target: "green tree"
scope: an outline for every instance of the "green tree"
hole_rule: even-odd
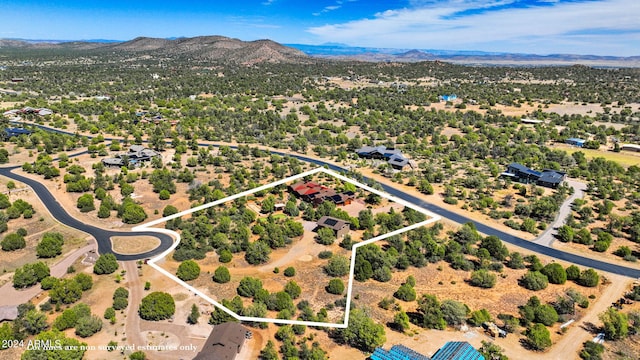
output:
[[[36,256],[44,258],[49,258],[54,257],[62,253],[62,247],[64,243],[64,239],[62,234],[55,232],[48,232],[43,235],[42,240],[38,244],[36,248]]]
[[[60,360],[81,360],[83,358],[87,344],[74,339],[67,338],[64,333],[57,330],[51,330],[39,334],[35,339],[43,343],[59,344],[62,350],[59,349],[53,346],[52,347],[38,346],[27,349],[21,356],[21,360],[39,360],[43,359]]]
[[[177,277],[184,281],[189,281],[198,278],[200,271],[200,267],[195,261],[191,260],[186,260],[180,264],[177,270]]]
[[[324,266],[324,271],[330,276],[335,277],[339,277],[347,275],[349,271],[350,264],[348,259],[344,256],[338,255],[339,256],[334,256],[329,260],[327,265]]]
[[[49,327],[45,313],[39,311],[35,309],[32,309],[27,311],[24,315],[19,315],[19,322],[22,329],[27,333],[31,335],[35,335],[45,330]]]
[[[270,340],[269,339],[265,347],[260,351],[259,358],[261,360],[279,360],[278,353],[276,349],[275,348],[274,343]]]
[[[112,307],[108,307],[105,311],[103,317],[106,319],[111,319],[115,317],[116,316],[115,309]]]
[[[443,318],[448,325],[459,325],[464,323],[470,311],[468,307],[464,304],[457,301],[448,299],[442,302],[441,306],[441,310]]]
[[[532,349],[540,351],[544,350],[552,345],[549,331],[543,324],[537,323],[527,329],[526,334],[528,344]]]
[[[174,315],[175,311],[175,303],[173,298],[170,294],[162,292],[153,292],[141,299],[141,303],[138,311],[141,318],[147,320],[157,321],[166,319]]]
[[[325,290],[329,293],[337,295],[341,295],[344,291],[345,287],[343,282],[340,278],[335,278],[330,280]]]
[[[61,279],[56,283],[50,291],[49,294],[52,303],[71,304],[77,301],[81,298],[82,294],[82,285],[73,279]]]
[[[114,254],[107,253],[102,255],[101,254],[94,265],[93,272],[98,275],[106,274],[110,274],[114,272],[118,269],[118,265],[117,260]]]
[[[82,194],[77,200],[77,208],[82,212],[87,212],[95,210],[94,198],[93,195],[89,194]]]
[[[87,274],[83,273],[78,273],[78,274],[74,276],[73,280],[77,282],[80,286],[82,290],[82,291],[86,291],[92,288],[93,284],[93,280],[91,276]]]
[[[251,277],[244,277],[240,282],[237,291],[238,295],[245,297],[252,297],[256,295],[258,291],[262,289],[262,281],[259,279]]]
[[[575,265],[571,265],[565,269],[567,276],[567,280],[577,281],[580,277],[580,269]]]
[[[92,315],[90,316],[86,316],[79,318],[75,327],[75,334],[83,338],[88,337],[98,332],[102,329],[103,322],[98,316]]]
[[[481,343],[483,345],[478,350],[483,356],[487,360],[508,360],[507,356],[503,354],[503,349],[495,343],[483,340]]]
[[[403,283],[393,295],[396,298],[407,302],[416,300],[416,292],[414,288],[408,283]]]
[[[295,276],[296,272],[295,268],[293,267],[287,267],[283,272],[286,277],[291,277]]]
[[[491,321],[491,316],[489,312],[485,309],[480,309],[482,310],[477,310],[472,312],[470,317],[468,321],[469,321],[469,323],[475,326],[479,326],[483,324],[484,322],[488,322]]]
[[[484,269],[479,270],[475,271],[471,274],[470,283],[471,285],[484,288],[492,288],[495,286],[497,277],[493,274]]]
[[[295,281],[291,280],[285,286],[284,291],[290,295],[292,299],[297,299],[301,294],[301,288]]]
[[[553,284],[563,284],[566,282],[567,278],[566,270],[558,263],[550,263],[545,266],[541,271],[541,273],[547,276],[549,282]]]
[[[364,310],[356,308],[350,312],[348,328],[334,330],[335,337],[341,341],[363,351],[371,352],[377,347],[383,345],[386,341],[384,326],[379,324],[376,324]]]
[[[617,309],[610,307],[604,313],[600,314],[599,318],[603,323],[604,332],[607,339],[612,340],[618,340],[625,339],[629,332],[629,323],[627,315],[618,311]]]
[[[548,286],[548,280],[545,275],[538,271],[529,271],[521,277],[520,281],[520,285],[530,290],[536,291],[544,289]]]
[[[316,242],[323,245],[330,245],[334,243],[336,239],[335,233],[332,229],[323,227],[318,230],[315,239]]]
[[[214,272],[213,281],[214,281],[218,283],[226,283],[230,281],[231,277],[229,270],[224,266],[219,266]]]
[[[552,306],[548,305],[540,305],[534,309],[535,322],[541,323],[546,326],[550,326],[557,322],[559,318],[557,312]]]
[[[191,310],[191,311],[187,319],[187,322],[190,324],[196,324],[198,323],[198,319],[200,315],[199,309],[198,308],[196,304],[193,304]]]
[[[580,273],[580,276],[577,282],[579,284],[586,287],[595,287],[599,284],[599,280],[600,278],[597,272],[593,269],[586,269]]]
[[[4,251],[13,251],[25,248],[26,244],[24,237],[16,233],[11,233],[6,236],[0,243],[0,245]]]
[[[254,265],[260,264],[264,263],[268,261],[271,250],[269,246],[266,242],[258,240],[250,244],[246,251],[245,255],[245,259],[249,264]]]
[[[408,315],[403,311],[401,310],[395,313],[394,318],[393,325],[400,331],[404,332],[410,328],[410,321]]]
[[[446,325],[441,309],[441,305],[437,298],[433,295],[427,294],[423,294],[418,302],[418,306],[417,310],[422,316],[422,321],[420,325],[423,327],[433,329],[445,329]]]

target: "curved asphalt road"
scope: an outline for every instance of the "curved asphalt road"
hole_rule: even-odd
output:
[[[11,167],[0,168],[0,175],[5,176],[24,183],[30,186],[47,207],[53,217],[62,223],[68,226],[82,231],[92,235],[97,241],[99,254],[111,253],[115,255],[117,259],[123,261],[145,259],[159,254],[170,247],[173,243],[173,238],[168,235],[150,231],[146,232],[125,232],[106,230],[81,222],[67,212],[44,185],[39,182],[11,172],[16,166]],[[158,238],[161,243],[156,249],[143,253],[130,255],[120,254],[113,251],[110,238],[114,236],[123,237],[152,236]]]
[[[109,252],[114,253],[118,259],[125,260],[134,260],[149,257],[160,253],[171,245],[172,240],[168,235],[152,232],[130,233],[114,232],[98,228],[82,223],[69,215],[53,197],[46,187],[35,181],[11,173],[6,169],[0,169],[0,174],[13,178],[31,185],[34,190],[40,196],[50,209],[52,215],[65,224],[87,232],[95,236],[98,241],[100,253]],[[479,232],[499,237],[501,240],[528,250],[578,265],[634,278],[640,278],[640,269],[636,269],[618,265],[573,254],[535,243],[507,233],[432,204],[425,202],[419,198],[403,192],[396,188],[380,183],[383,189],[390,194],[421,207],[460,224],[470,222],[474,224]],[[112,251],[109,239],[110,236],[135,236],[144,235],[155,236],[161,238],[161,246],[145,254],[133,255],[116,254]],[[274,150],[270,152],[282,156],[289,156],[307,162],[326,167],[338,172],[348,172],[348,170],[336,165],[317,159],[297,154],[291,154]],[[73,133],[40,125],[35,125],[45,130],[71,135],[77,135]],[[211,146],[211,144],[201,143],[200,146]],[[105,138],[106,141],[122,139]],[[365,182],[372,180],[364,177]],[[237,148],[235,145],[229,148]]]

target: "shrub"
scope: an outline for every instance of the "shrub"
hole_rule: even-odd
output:
[[[598,274],[595,270],[591,269],[586,269],[580,273],[580,276],[578,280],[577,279],[578,284],[587,287],[594,287],[598,285],[599,283],[599,279],[600,279]]]
[[[0,245],[4,251],[13,251],[21,249],[26,247],[26,242],[23,236],[16,233],[12,233],[7,235],[0,243]]]
[[[47,232],[43,236],[42,240],[38,244],[36,248],[36,253],[38,257],[49,258],[54,257],[62,253],[62,247],[64,243],[64,239],[62,234],[58,233]]]
[[[549,282],[553,284],[564,284],[567,279],[567,275],[566,271],[560,264],[556,263],[550,263],[544,267],[540,272],[547,276]]]
[[[115,309],[112,307],[108,307],[105,311],[103,317],[106,319],[110,319],[114,317],[115,317],[116,313],[115,314]]]
[[[482,310],[473,311],[470,316],[469,323],[475,326],[479,326],[483,324],[485,322],[491,321],[491,316],[489,312],[485,309],[480,309]]]
[[[176,274],[178,278],[184,281],[189,281],[198,278],[200,271],[200,267],[195,261],[191,260],[186,260],[180,264],[177,270],[177,274]]]
[[[152,292],[152,293],[144,297],[141,301],[139,309],[139,314],[142,319],[155,321],[167,319],[175,314],[175,303],[173,298],[170,294],[162,292]]]
[[[238,295],[245,297],[252,297],[256,295],[258,291],[262,289],[262,283],[259,279],[251,277],[244,277],[240,282],[237,291]]]
[[[393,295],[396,298],[405,301],[412,301],[416,300],[416,292],[414,288],[409,284],[407,283],[403,283]]]
[[[567,280],[570,280],[575,281],[579,279],[580,275],[580,269],[575,265],[570,265],[570,266],[566,268]]]
[[[294,267],[287,267],[284,271],[284,275],[287,277],[292,277],[296,275],[296,271]]]
[[[548,286],[548,280],[545,275],[538,271],[530,271],[524,275],[520,280],[520,285],[530,290],[536,291],[544,289]]]
[[[117,259],[114,254],[106,253],[108,254],[103,254],[99,257],[94,265],[93,269],[94,273],[99,275],[104,274],[110,274],[116,271],[118,267]]]
[[[285,286],[284,291],[290,295],[292,299],[295,299],[299,297],[301,293],[301,288],[295,281],[291,280]]]
[[[328,286],[326,287],[326,291],[332,294],[341,295],[344,291],[345,287],[343,282],[340,278],[335,278],[330,280]]]
[[[551,346],[552,344],[549,330],[542,324],[538,323],[535,324],[526,331],[527,342],[532,349],[541,351]]]
[[[227,268],[223,266],[219,266],[214,272],[213,281],[219,283],[225,283],[229,282],[231,277],[228,268]]]
[[[102,329],[102,320],[96,316],[86,316],[79,318],[75,327],[75,334],[83,338],[88,337],[96,333]]]
[[[219,261],[222,263],[228,263],[233,259],[233,255],[229,250],[225,249],[219,251]]]
[[[486,270],[480,269],[481,270],[474,271],[471,276],[470,283],[471,285],[484,288],[492,288],[495,286],[497,277],[493,274]]]
[[[335,277],[339,277],[344,276],[348,274],[350,265],[349,261],[346,257],[342,256],[334,256],[329,260],[328,264],[324,267],[324,271],[330,276]]]

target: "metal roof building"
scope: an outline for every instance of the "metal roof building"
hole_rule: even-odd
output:
[[[432,356],[431,360],[485,360],[484,356],[481,354],[467,342],[452,342],[448,342],[441,348]]]
[[[429,360],[429,357],[421,354],[403,345],[393,345],[390,350],[387,351],[380,347],[375,349],[374,353],[370,357],[371,360]]]

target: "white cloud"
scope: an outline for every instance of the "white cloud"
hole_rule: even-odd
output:
[[[610,54],[640,55],[640,23],[638,19],[640,4],[639,0],[608,0],[587,2],[557,3],[552,6],[544,6],[491,10],[496,6],[511,4],[512,0],[489,1],[485,0],[458,0],[443,2],[428,0],[415,0],[411,3],[417,8],[393,9],[377,13],[373,18],[309,28],[308,32],[317,36],[320,42],[339,42],[363,46],[447,49],[458,49],[539,53],[557,53],[569,49],[583,53],[601,54],[604,49]],[[588,31],[593,36],[579,36],[566,34],[583,34]],[[468,10],[486,9],[474,14]]]

